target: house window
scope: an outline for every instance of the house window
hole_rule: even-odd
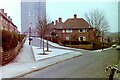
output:
[[[62,33],[65,33],[65,30],[62,30]]]
[[[83,32],[83,29],[79,29],[78,32]]]
[[[72,29],[68,29],[67,28],[66,33],[72,33]]]
[[[79,29],[78,32],[86,32],[85,29]]]
[[[88,32],[88,29],[86,29],[86,32]]]
[[[83,41],[86,41],[86,37],[84,35],[83,37]]]
[[[86,37],[84,36],[80,36],[79,39],[79,41],[86,41]]]
[[[66,37],[66,40],[69,40],[69,37]]]

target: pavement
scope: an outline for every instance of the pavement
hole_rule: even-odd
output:
[[[76,51],[76,52],[71,50],[59,49],[50,49],[50,51],[48,52],[44,52],[46,53],[48,54],[46,55],[42,55],[39,53],[44,53],[41,51],[43,50],[39,48],[34,46],[28,45],[28,38],[25,43],[23,48],[21,50],[19,54],[13,61],[8,64],[4,65],[5,66],[0,67],[0,73],[3,73],[1,74],[0,74],[0,78],[17,78],[19,77],[33,72],[36,71],[43,69],[54,64],[56,64],[63,61],[79,56],[83,55],[82,54],[81,52]],[[57,46],[56,45],[51,43],[51,45]]]

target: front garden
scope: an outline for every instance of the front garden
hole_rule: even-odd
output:
[[[61,41],[60,44],[61,45],[68,47],[75,48],[83,49],[90,50],[96,50],[104,48],[107,48],[111,47],[112,44],[110,43],[97,42],[93,41],[69,41],[63,40],[65,41]]]

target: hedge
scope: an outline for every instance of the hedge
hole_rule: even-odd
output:
[[[2,47],[4,52],[8,51],[15,48],[18,44],[18,42],[21,42],[25,36],[26,35],[18,34],[15,32],[13,32],[2,30],[2,36],[0,36],[1,41],[2,40]],[[1,38],[2,38],[2,39],[1,39]]]
[[[7,51],[11,49],[11,44],[12,36],[10,32],[3,30],[2,31],[2,45],[3,51]]]
[[[18,41],[21,42],[23,41],[21,40],[25,39],[23,38],[27,36],[23,34],[18,34]]]
[[[69,41],[65,40],[60,42],[63,44],[67,45],[71,44],[69,45],[73,45],[86,44],[92,44],[90,42],[86,41]]]

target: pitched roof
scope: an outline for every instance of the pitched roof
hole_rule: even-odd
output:
[[[72,29],[85,28],[91,28],[87,22],[82,18],[71,18],[67,19],[64,23],[64,27],[63,25],[62,29]]]

